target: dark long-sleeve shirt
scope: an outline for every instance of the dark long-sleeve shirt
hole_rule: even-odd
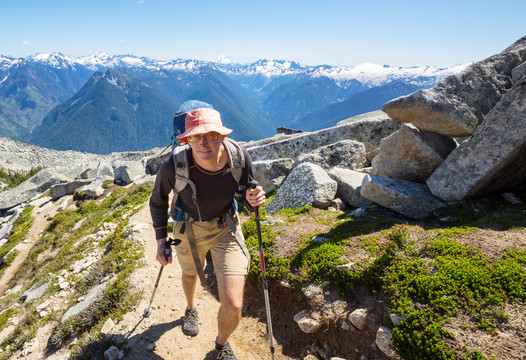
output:
[[[188,156],[190,172],[190,179],[195,183],[197,200],[202,221],[214,219],[223,215],[231,208],[234,195],[237,189],[237,184],[230,171],[224,171],[229,169],[229,164],[219,171],[211,172],[199,167],[193,160],[190,147]],[[169,203],[169,196],[175,185],[175,167],[173,153],[162,165],[158,173],[153,191],[150,200],[150,210],[157,239],[165,238],[167,234],[167,226]],[[192,190],[190,186],[186,186],[179,194],[179,203],[182,209],[188,213],[192,218],[199,219],[199,213],[192,199]],[[241,147],[244,154],[245,162],[239,184],[246,186],[253,179],[252,162],[247,150]],[[249,204],[245,201],[246,205],[251,208]]]

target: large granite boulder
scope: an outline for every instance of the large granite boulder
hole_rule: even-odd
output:
[[[266,193],[268,193],[278,188],[293,169],[294,165],[294,160],[288,158],[284,159],[258,161],[254,161],[252,165],[255,178],[262,187]]]
[[[300,155],[298,159],[298,164],[306,162],[317,164],[324,169],[328,170],[334,167],[338,167],[352,169],[358,169],[363,167],[366,162],[366,155],[365,146],[363,143],[353,140],[343,140],[332,144],[321,147],[306,154]]]
[[[64,175],[54,170],[48,169],[43,169],[33,176],[19,185],[15,188],[5,192],[0,200],[0,210],[9,209],[27,201],[47,190],[52,186],[56,184],[69,182],[71,179]]]
[[[295,209],[307,205],[322,207],[328,206],[330,202],[335,197],[337,189],[337,183],[329,177],[325,170],[317,165],[309,163],[303,163],[292,170],[290,174],[278,190],[273,200],[267,205],[266,209],[269,214],[274,214],[283,209],[288,208]]]
[[[74,194],[77,189],[87,184],[91,183],[94,179],[79,179],[64,183],[56,184],[51,187],[49,195],[54,201],[62,197],[67,195]]]
[[[448,157],[441,166],[437,168],[426,182],[433,194],[444,200],[457,200],[482,193],[494,192],[514,187],[524,183],[526,179],[526,78],[522,78],[504,95],[502,99],[486,116],[483,122],[471,138],[465,141],[455,150]]]
[[[145,171],[143,165],[141,161],[133,160],[130,161],[126,160],[117,160],[113,162],[114,174],[114,183],[122,185],[126,185],[145,176]]]
[[[339,141],[352,139],[363,143],[367,152],[371,151],[378,147],[381,139],[399,129],[400,125],[398,122],[391,120],[385,113],[383,116],[346,123],[318,131],[298,134],[273,142],[267,144],[251,146],[249,142],[246,147],[253,160],[263,160],[283,158],[291,158],[295,160],[302,154],[308,153],[321,147],[332,144]]]
[[[379,152],[373,159],[371,164],[375,174],[394,179],[412,181],[424,183],[433,172],[456,147],[456,142],[450,137],[430,132],[420,130],[411,124],[403,124],[399,130],[385,138],[380,143]]]
[[[418,183],[401,180],[396,180],[383,177],[376,175],[367,175],[364,179],[361,191],[361,195],[370,200],[386,208],[390,209],[403,215],[415,219],[428,217],[434,211],[446,205],[432,194],[426,185]]]
[[[512,85],[512,70],[526,60],[526,35],[502,52],[472,65],[462,72],[458,74],[450,76],[430,89],[420,90],[410,95],[397,98],[385,104],[382,108],[393,120],[414,124],[417,128],[455,137],[468,136],[474,133],[477,126],[482,122],[484,115],[489,112]]]
[[[338,186],[336,196],[344,201],[348,204],[354,207],[361,207],[369,205],[372,202],[361,195],[361,188],[363,181],[367,174],[349,169],[335,167],[329,171],[328,175],[334,180],[336,181]]]

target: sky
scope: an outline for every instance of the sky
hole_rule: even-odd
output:
[[[223,55],[244,63],[264,59],[290,60],[306,65],[331,65],[354,66],[364,63],[397,66],[418,66],[422,65],[451,66],[481,60],[501,51],[526,34],[526,0],[437,0],[433,1],[375,0],[265,0],[261,1],[205,0],[180,1],[174,0],[0,0],[0,55],[15,57],[57,52],[73,56],[91,55],[103,52],[110,55],[129,54],[162,60],[181,59],[213,60]]]

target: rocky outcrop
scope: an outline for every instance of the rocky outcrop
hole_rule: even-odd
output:
[[[74,194],[75,190],[83,186],[92,182],[91,178],[86,180],[78,179],[80,180],[74,180],[66,183],[56,184],[51,186],[49,195],[53,200],[59,199],[67,195]]]
[[[313,132],[292,135],[291,137],[264,145],[253,146],[247,143],[247,149],[253,160],[263,160],[283,158],[290,158],[297,159],[300,155],[308,153],[321,147],[332,144],[339,141],[352,139],[363,143],[367,152],[377,148],[381,139],[397,130],[400,126],[400,124],[392,120],[387,115],[370,120],[365,119]]]
[[[489,112],[512,85],[512,70],[526,60],[526,35],[499,54],[490,57],[482,61],[475,63],[459,74],[450,76],[431,89],[420,90],[410,95],[395,99],[385,104],[382,108],[392,119],[402,122],[411,123],[420,129],[454,137],[471,135],[482,121],[485,114]]]
[[[258,183],[263,187],[264,191],[268,193],[280,187],[283,182],[293,169],[294,165],[294,160],[288,158],[284,159],[254,161],[252,164],[254,176]]]
[[[120,160],[113,163],[114,171],[114,179],[115,183],[122,185],[126,185],[134,181],[139,179],[145,175],[144,167],[141,161],[124,161]]]
[[[498,191],[511,188],[524,182],[526,175],[526,78],[522,78],[485,117],[484,121],[478,128],[471,138],[462,143],[431,176],[427,181],[427,183],[433,194],[443,199],[450,200],[457,200],[478,194]]]
[[[298,157],[298,164],[309,162],[318,165],[324,169],[328,170],[334,167],[339,167],[353,169],[362,168],[366,161],[366,156],[365,145],[360,142],[352,140],[343,140],[335,143],[318,148],[306,154],[303,154]]]
[[[407,181],[395,180],[375,175],[366,176],[362,185],[361,195],[370,200],[378,204],[411,218],[424,218],[429,216],[433,211],[445,206],[443,202],[432,194],[426,185]]]
[[[303,163],[295,168],[290,174],[276,193],[275,197],[268,205],[266,209],[269,214],[276,214],[280,209],[290,208],[295,209],[307,205],[323,207],[327,206],[335,197],[337,189],[337,183],[329,177],[325,171],[317,165],[309,163]]]
[[[54,184],[65,183],[71,181],[71,179],[54,170],[47,169],[43,169],[32,177],[15,188],[4,193],[0,201],[0,210],[8,209],[27,201],[47,190]]]
[[[420,130],[411,124],[403,124],[399,130],[385,138],[380,143],[379,152],[373,159],[371,164],[375,174],[394,179],[411,181],[424,183],[433,172],[456,147],[456,142],[450,137],[430,132]]]
[[[335,167],[328,172],[329,176],[337,182],[337,191],[336,196],[344,201],[348,204],[354,207],[360,207],[369,205],[372,202],[361,195],[361,188],[363,181],[367,174],[349,169]]]

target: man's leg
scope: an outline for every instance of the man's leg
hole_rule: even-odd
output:
[[[189,275],[183,272],[182,277],[182,282],[183,288],[187,303],[187,308],[190,310],[196,308],[195,300],[195,296],[196,286],[198,275]]]
[[[221,345],[225,344],[230,336],[237,327],[241,318],[241,314],[243,303],[243,296],[245,280],[245,275],[226,275],[217,273],[216,276],[219,295],[221,305],[218,314],[218,335],[216,339],[217,343]]]

